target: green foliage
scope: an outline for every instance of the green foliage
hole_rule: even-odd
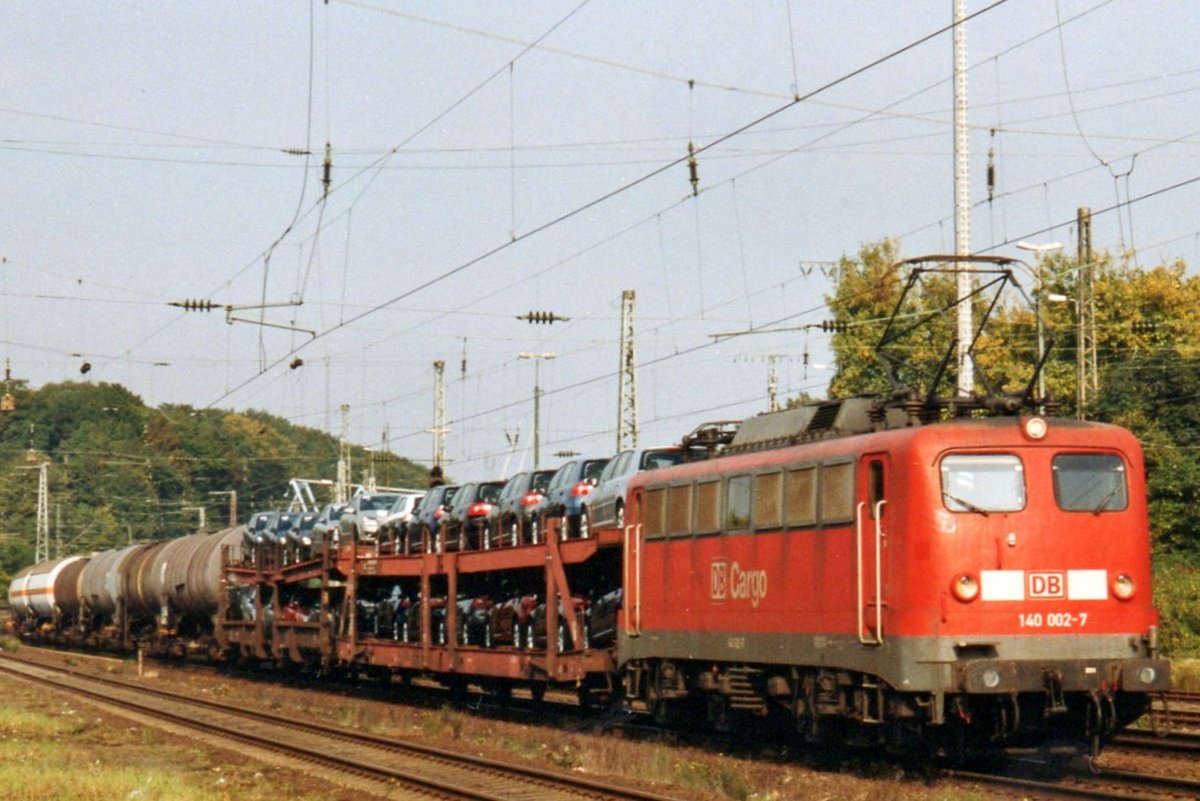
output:
[[[256,510],[286,505],[290,477],[323,478],[335,476],[339,443],[334,437],[261,411],[196,410],[184,404],[147,408],[138,397],[117,384],[62,383],[31,390],[16,381],[16,410],[0,416],[0,594],[5,593],[13,572],[32,562],[36,518],[37,470],[38,463],[48,461],[52,537],[58,523],[64,552],[78,553],[112,547],[130,541],[178,536],[196,529],[198,514],[183,507],[205,507],[213,525],[227,518],[228,497],[209,493],[237,491],[239,520]],[[421,487],[427,484],[427,472],[409,461],[391,456],[375,470],[380,484]],[[354,476],[360,476],[369,463],[366,449],[352,449]]]
[[[1155,563],[1154,578],[1155,582],[1154,601],[1161,617],[1160,634],[1162,648],[1171,657],[1200,656],[1200,567],[1176,554],[1168,554],[1159,556]]]

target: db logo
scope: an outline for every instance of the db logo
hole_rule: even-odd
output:
[[[1061,572],[1030,572],[1027,577],[1028,585],[1027,589],[1029,598],[1041,598],[1052,599],[1065,597],[1065,575]]]
[[[710,587],[711,599],[714,601],[723,602],[727,600],[728,594],[728,576],[727,563],[724,561],[712,561],[710,571]]]

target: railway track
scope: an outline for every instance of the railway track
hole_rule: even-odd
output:
[[[1102,770],[1098,775],[1089,775],[1083,771],[1046,779],[1029,778],[1018,776],[960,771],[949,771],[944,774],[946,778],[1033,796],[1050,798],[1121,799],[1125,801],[1160,801],[1171,798],[1200,798],[1200,781],[1183,778],[1120,770]]]
[[[321,768],[321,778],[334,779],[339,775],[379,783],[381,793],[398,785],[422,794],[457,801],[512,801],[519,798],[552,801],[600,800],[605,801],[672,801],[671,797],[617,784],[539,768],[526,767],[392,738],[386,738],[307,720],[248,709],[122,681],[34,663],[4,655],[0,660],[0,673],[158,720],[193,731],[200,731],[227,742],[264,749]]]

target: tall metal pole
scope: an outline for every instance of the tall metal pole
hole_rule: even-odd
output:
[[[1085,419],[1088,398],[1098,392],[1097,345],[1095,331],[1095,266],[1092,261],[1091,232],[1091,214],[1089,208],[1082,207],[1077,210],[1077,262],[1079,271],[1077,285],[1077,351],[1076,355],[1077,403],[1077,419]]]
[[[341,414],[341,433],[339,441],[339,457],[337,467],[337,477],[334,494],[334,502],[339,503],[346,503],[349,499],[349,488],[351,481],[350,446],[349,444],[350,408],[349,404],[341,404],[340,408]]]
[[[39,466],[39,477],[37,505],[35,549],[35,563],[41,563],[49,560],[49,524],[48,501],[48,470],[49,462],[43,460]]]
[[[1035,321],[1037,341],[1037,362],[1041,366],[1045,352],[1045,339],[1042,313],[1045,291],[1043,272],[1043,255],[1049,251],[1061,250],[1063,246],[1061,242],[1056,242],[1038,245],[1022,241],[1017,243],[1015,247],[1035,253],[1036,263],[1036,285],[1034,298]],[[1038,399],[1039,405],[1043,403],[1046,397],[1045,369],[1038,369]]]
[[[622,292],[621,336],[620,343],[620,357],[618,392],[617,452],[638,446],[638,416],[636,386],[634,318],[635,290],[628,289]]]
[[[433,361],[434,377],[434,395],[433,426],[429,431],[432,435],[433,457],[433,467],[444,470],[445,456],[445,436],[448,430],[445,424],[445,389],[444,378],[445,362],[441,360]]]
[[[539,353],[523,352],[518,354],[518,359],[530,359],[534,361],[535,369],[535,378],[533,396],[534,407],[533,440],[533,467],[536,471],[540,466],[540,400],[541,396],[540,379],[540,361],[557,358],[555,353]]]
[[[955,26],[953,39],[954,73],[954,152],[955,254],[962,256],[971,254],[970,233],[969,133],[967,117],[968,112],[966,34],[965,20],[966,12],[966,0],[952,0]],[[956,278],[958,360],[958,396],[971,396],[974,390],[973,364],[969,351],[973,334],[973,311],[969,298],[973,284],[971,270],[966,266],[958,266]]]

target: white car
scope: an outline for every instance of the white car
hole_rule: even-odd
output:
[[[375,540],[386,517],[399,496],[395,493],[361,493],[353,498],[338,522],[342,542],[348,542],[352,539],[369,542]]]

